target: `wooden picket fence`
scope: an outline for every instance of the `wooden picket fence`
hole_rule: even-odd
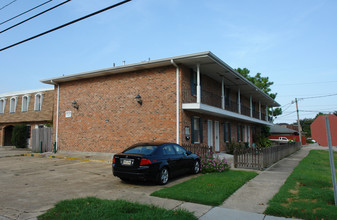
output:
[[[265,148],[238,148],[234,149],[234,168],[242,168],[257,169],[261,170],[267,167],[297,151],[301,148],[301,142],[292,142],[294,143],[289,143],[271,147]]]
[[[50,127],[46,127],[48,128],[41,128],[33,129],[32,132],[32,152],[37,153],[50,152],[53,150],[52,135],[52,128]]]
[[[212,147],[211,149],[208,145],[204,144],[182,144],[183,147],[187,150],[192,152],[193,153],[198,153],[199,155],[204,154],[211,152],[212,152]]]

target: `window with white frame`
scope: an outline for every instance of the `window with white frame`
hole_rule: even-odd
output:
[[[29,107],[30,97],[29,95],[24,95],[22,98],[22,112],[27,112]]]
[[[3,114],[5,110],[6,103],[6,99],[5,98],[1,98],[0,101],[0,114]]]
[[[41,111],[42,108],[43,96],[45,94],[41,93],[37,93],[35,96],[35,97],[34,111]]]
[[[16,109],[18,97],[11,97],[10,102],[10,113],[15,113],[16,111]]]

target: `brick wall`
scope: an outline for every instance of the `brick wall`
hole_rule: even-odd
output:
[[[176,69],[172,66],[166,67],[114,75],[70,82],[60,84],[59,133],[59,150],[74,151],[101,152],[118,152],[135,143],[140,142],[155,141],[176,142]],[[138,94],[142,97],[143,104],[139,105],[135,98]],[[74,100],[79,104],[79,110],[74,109],[71,104]],[[71,111],[71,117],[65,118],[66,111]],[[54,123],[54,131],[56,131],[56,123]],[[55,94],[55,104],[56,102],[57,94]],[[54,119],[56,122],[56,113]]]
[[[52,90],[48,90],[50,91],[41,91],[44,95],[43,100],[41,111],[34,111],[35,93],[29,94],[16,95],[18,98],[16,109],[15,113],[10,113],[10,102],[11,96],[7,97],[0,97],[3,98],[7,98],[7,100],[4,113],[0,115],[0,124],[3,123],[15,123],[20,122],[41,121],[45,121],[52,120],[53,110],[54,91]],[[27,112],[22,112],[22,99],[24,95],[31,95],[28,110]]]

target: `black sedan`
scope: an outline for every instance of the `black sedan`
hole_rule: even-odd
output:
[[[200,160],[199,156],[188,151],[179,145],[174,143],[139,143],[128,148],[121,153],[114,155],[112,167],[113,171],[113,175],[118,177],[124,181],[137,179],[142,180],[150,180],[162,185],[166,184],[171,177],[187,173],[191,173],[195,174],[200,172]]]

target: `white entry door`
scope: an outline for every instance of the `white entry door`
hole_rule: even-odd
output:
[[[209,147],[213,147],[213,124],[212,120],[208,120],[208,124],[207,122],[208,128],[208,145]]]
[[[214,144],[215,150],[216,152],[220,151],[219,144],[219,121],[214,121]]]

